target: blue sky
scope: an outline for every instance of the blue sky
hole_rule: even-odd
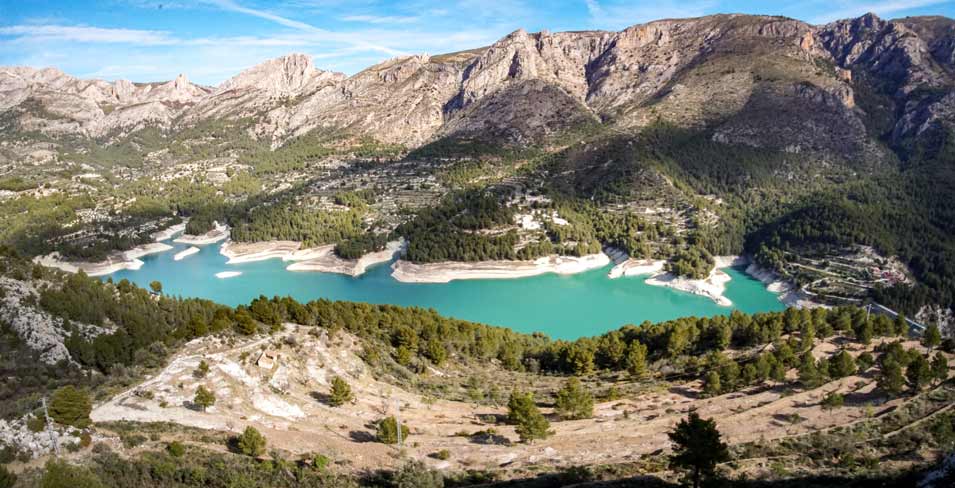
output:
[[[943,15],[955,18],[955,0],[651,0],[561,0],[543,1],[521,0],[285,0],[105,0],[94,2],[75,0],[0,0],[0,65],[55,66],[75,76],[140,81],[168,80],[183,72],[195,82],[213,85],[263,60],[296,51],[314,56],[317,67],[352,74],[372,64],[400,55],[418,53],[436,54],[487,45],[516,29],[559,31],[597,29],[619,30],[630,25],[657,19],[734,12],[784,15],[818,24],[871,11],[888,18],[916,15]]]

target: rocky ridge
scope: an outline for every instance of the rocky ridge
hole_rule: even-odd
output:
[[[889,21],[871,14],[818,26],[783,17],[727,15],[649,22],[617,32],[596,31],[555,33],[516,31],[485,48],[437,56],[419,55],[391,59],[350,76],[318,70],[307,55],[293,54],[255,65],[212,89],[192,84],[183,76],[166,83],[135,84],[125,81],[80,80],[54,69],[0,68],[0,110],[14,113],[19,129],[94,137],[151,126],[180,129],[207,119],[252,117],[254,134],[277,143],[317,128],[333,128],[413,147],[450,135],[485,135],[520,143],[533,142],[583,123],[603,123],[626,131],[661,119],[678,125],[713,129],[716,140],[799,152],[808,151],[858,159],[879,154],[866,129],[873,126],[871,108],[856,103],[859,88],[885,93],[891,134],[895,142],[934,128],[955,126],[955,76],[955,21],[940,17],[920,17]]]

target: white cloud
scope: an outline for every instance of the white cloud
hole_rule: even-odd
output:
[[[348,15],[341,17],[341,20],[348,22],[358,22],[374,24],[405,24],[418,22],[421,18],[413,16],[385,16],[363,15]]]
[[[648,1],[644,0],[636,1],[615,1],[602,3],[597,0],[584,0],[590,19],[590,24],[595,28],[617,30],[637,24],[668,18],[683,18],[703,16],[713,12],[720,5],[717,0],[696,0],[684,1],[664,0]]]
[[[874,13],[880,16],[888,17],[908,10],[948,3],[953,0],[888,0],[884,1],[844,1],[838,2],[836,8],[810,20],[811,23],[821,24],[841,19],[857,17],[870,12]]]
[[[169,36],[168,32],[143,30],[103,28],[83,26],[43,25],[26,24],[0,27],[0,36],[9,36],[21,41],[55,41],[101,43],[117,43],[147,45],[165,45],[174,44],[179,41]]]

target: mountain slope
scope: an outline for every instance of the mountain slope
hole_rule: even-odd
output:
[[[457,133],[479,133],[485,128],[511,142],[534,143],[543,135],[598,118],[610,127],[638,128],[660,119],[686,127],[713,127],[719,140],[794,151],[811,151],[858,159],[882,156],[865,128],[880,125],[873,120],[884,115],[894,143],[938,125],[952,126],[954,31],[950,18],[919,18],[885,21],[872,14],[819,27],[782,17],[731,15],[651,22],[616,32],[529,33],[519,29],[486,48],[439,56],[411,56],[388,60],[351,76],[317,70],[306,55],[290,55],[255,66],[211,89],[194,85],[181,77],[162,85],[78,80],[53,69],[0,68],[0,90],[4,95],[0,109],[13,112],[22,130],[100,137],[118,129],[131,130],[149,123],[184,128],[208,119],[252,117],[256,136],[276,143],[316,128],[336,128],[411,147]],[[879,95],[883,111],[856,102],[858,90]],[[544,120],[520,116],[528,110],[542,114]]]

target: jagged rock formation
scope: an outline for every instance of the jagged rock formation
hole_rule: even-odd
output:
[[[64,343],[74,329],[85,337],[92,337],[110,330],[87,324],[75,323],[71,325],[36,306],[39,294],[31,283],[0,277],[0,289],[4,292],[0,297],[0,320],[9,325],[27,347],[39,353],[41,361],[47,364],[56,364],[62,361],[71,362],[72,358]]]
[[[894,143],[937,127],[955,126],[955,21],[938,16],[887,21],[871,14],[818,27],[783,17],[730,15],[650,22],[617,32],[592,31],[559,33],[515,31],[489,47],[438,56],[420,55],[391,59],[351,76],[318,70],[306,55],[293,54],[252,67],[212,89],[190,84],[183,76],[162,85],[79,80],[54,69],[0,68],[0,110],[13,113],[20,129],[56,134],[77,133],[94,137],[151,125],[176,128],[215,118],[252,118],[252,133],[275,143],[317,128],[333,128],[413,147],[450,135],[479,135],[520,143],[534,142],[578,124],[599,122],[627,131],[660,119],[683,126],[710,128],[716,140],[799,152],[809,151],[858,160],[878,158],[881,150],[872,139],[872,132],[887,132]],[[885,105],[859,104],[858,90],[886,98]]]

